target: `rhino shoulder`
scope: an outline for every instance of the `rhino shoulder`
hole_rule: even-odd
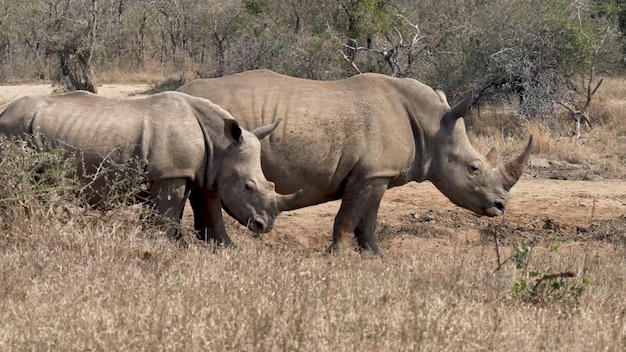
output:
[[[165,114],[173,116],[177,116],[176,121],[180,122],[189,118],[197,111],[199,107],[213,104],[206,99],[195,97],[183,92],[175,91],[163,91],[140,99],[134,100],[135,104],[143,109],[149,106],[153,113],[160,116]]]
[[[152,104],[158,104],[160,103],[169,107],[173,107],[177,104],[181,104],[183,105],[188,104],[192,97],[185,93],[177,91],[163,91],[148,96],[141,99]]]
[[[232,76],[237,76],[260,77],[265,77],[269,78],[278,77],[290,77],[267,69],[257,69],[255,70],[245,71],[234,75]]]
[[[226,119],[230,120],[234,120],[233,116],[227,111],[219,105],[214,103],[210,100],[205,98],[189,95],[185,93],[177,92],[171,92],[173,93],[177,93],[181,98],[185,99],[193,110],[196,116],[196,118],[204,120],[209,119],[216,119],[220,121]]]

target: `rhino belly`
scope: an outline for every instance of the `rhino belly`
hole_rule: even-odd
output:
[[[302,188],[303,194],[290,210],[323,203],[341,198],[342,191],[346,178],[354,164],[348,160],[352,158],[322,157],[285,144],[278,144],[272,145],[271,141],[269,145],[264,144],[262,148],[262,158],[261,162],[264,173],[267,179],[275,183],[276,191],[281,194],[290,194]]]

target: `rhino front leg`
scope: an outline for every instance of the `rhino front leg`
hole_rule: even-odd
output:
[[[167,235],[173,238],[179,239],[181,235],[180,230],[180,223],[183,213],[185,202],[189,193],[186,179],[169,179],[165,180],[152,181],[149,191],[150,195],[150,200],[158,217],[155,225],[165,227]]]
[[[335,219],[333,231],[333,237],[331,245],[327,248],[326,252],[330,253],[338,251],[343,243],[347,241],[351,234],[355,234],[361,252],[368,251],[378,254],[379,250],[373,235],[376,226],[377,214],[378,208],[388,184],[388,179],[378,179],[362,182],[357,181],[348,183],[342,197],[342,203],[339,211]]]
[[[226,232],[222,214],[220,197],[217,191],[205,189],[195,189],[191,191],[189,198],[194,214],[194,226],[198,240],[211,241],[229,248],[234,245],[229,237]]]

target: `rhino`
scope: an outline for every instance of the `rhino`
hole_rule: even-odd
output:
[[[162,220],[160,224],[170,236],[180,237],[179,226],[186,201],[191,191],[195,191],[191,204],[194,211],[194,224],[200,238],[227,236],[221,213],[222,204],[236,220],[256,233],[271,231],[277,215],[299,196],[299,191],[286,195],[277,194],[273,183],[268,181],[262,172],[260,161],[260,141],[275,130],[281,120],[276,119],[270,124],[255,129],[251,132],[241,128],[232,115],[211,101],[177,92],[164,92],[137,99],[114,99],[80,91],[53,96],[29,96],[21,98],[9,105],[0,116],[0,134],[17,138],[31,136],[37,148],[42,148],[45,142],[67,148],[69,154],[80,155],[78,175],[88,186],[87,198],[90,205],[99,205],[107,194],[103,190],[112,178],[126,177],[124,169],[112,166],[129,164],[134,159],[145,168],[143,172],[147,187],[147,199]]]
[[[334,220],[332,240],[326,252],[336,251],[350,237],[354,235],[360,251],[378,254],[379,248],[374,237],[379,206],[385,190],[411,182],[430,181],[455,204],[481,215],[498,216],[504,212],[511,188],[521,176],[533,147],[532,135],[523,153],[507,163],[498,162],[495,150],[484,156],[477,152],[469,142],[463,118],[472,104],[472,97],[468,96],[453,107],[448,104],[445,94],[411,78],[396,78],[374,73],[365,73],[334,81],[317,81],[286,76],[266,70],[254,70],[219,78],[194,80],[180,87],[177,91],[209,99],[235,115],[242,126],[252,128],[281,119],[283,123],[262,146],[261,164],[266,177],[274,183],[278,192],[292,192],[303,188],[303,195],[291,205],[290,210],[341,199],[340,208]]]

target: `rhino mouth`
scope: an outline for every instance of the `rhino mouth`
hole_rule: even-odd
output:
[[[494,217],[502,215],[504,212],[505,208],[504,204],[499,202],[495,202],[492,206],[483,210],[483,214],[490,217]]]
[[[256,217],[248,219],[247,228],[257,235],[261,233],[270,232],[273,227],[273,222],[271,221],[266,221],[262,218],[258,216],[256,216]]]
[[[226,205],[223,201],[221,203],[222,207],[227,214],[236,220],[242,225],[247,227],[251,231],[255,234],[255,238],[259,234],[268,232],[272,230],[273,226],[273,219],[266,220],[262,217],[257,215],[252,217],[247,218],[245,221],[234,215],[234,214]]]

